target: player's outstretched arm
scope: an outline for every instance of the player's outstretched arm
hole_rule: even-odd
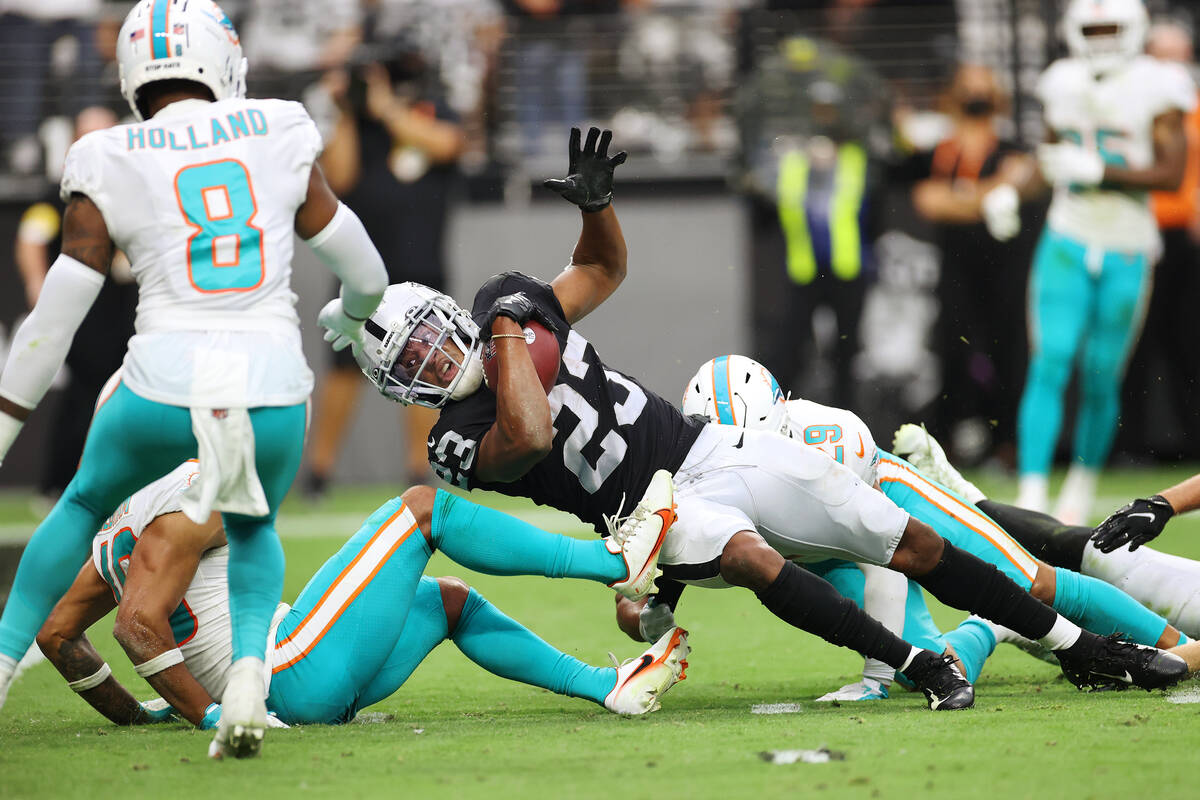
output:
[[[1095,545],[1101,552],[1109,553],[1129,543],[1131,552],[1159,535],[1171,517],[1200,507],[1200,473],[1149,498],[1140,498],[1132,501],[1116,511],[1096,528],[1092,536]]]
[[[36,305],[14,336],[8,359],[0,376],[0,464],[4,458],[32,409],[40,402],[65,359],[74,335],[99,293],[111,264],[114,248],[102,215],[94,203],[84,195],[75,192],[69,200],[64,218],[62,251],[48,272]]]
[[[341,282],[340,297],[326,305],[321,312],[318,323],[327,330],[325,337],[337,351],[351,345],[357,355],[362,348],[364,322],[377,307],[388,284],[388,276],[381,257],[356,214],[338,200],[327,183],[319,165],[313,164],[306,199],[296,212],[295,230]]]
[[[101,714],[118,725],[149,723],[157,720],[111,675],[111,670],[87,638],[85,631],[117,605],[111,590],[90,562],[84,565],[71,587],[54,608],[37,637],[37,644],[47,658],[67,681],[69,686]]]
[[[568,150],[569,161],[568,174],[565,178],[547,180],[543,184],[580,208],[582,213],[582,230],[570,263],[551,283],[568,321],[573,324],[591,312],[613,293],[625,277],[627,257],[626,243],[612,205],[614,169],[626,160],[627,154],[623,151],[609,158],[608,151],[612,131],[593,128],[589,130],[586,142],[580,146],[581,133],[577,127],[572,129]]]
[[[179,605],[205,551],[225,542],[218,513],[202,525],[193,522],[181,512],[174,512],[156,518],[143,532],[133,551],[114,628],[114,636],[130,658],[139,674],[182,716],[199,727],[214,700],[191,674],[183,662],[169,620],[171,614]]]

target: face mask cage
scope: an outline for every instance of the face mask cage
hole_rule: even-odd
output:
[[[385,356],[371,372],[371,378],[382,393],[397,402],[437,409],[446,403],[466,373],[469,362],[477,356],[478,338],[476,327],[466,312],[444,297],[439,295],[407,310],[404,319],[393,324],[385,334],[381,347]],[[448,347],[452,343],[459,354]],[[446,377],[438,379],[443,371]]]

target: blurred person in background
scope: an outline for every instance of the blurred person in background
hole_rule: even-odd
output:
[[[915,211],[935,225],[936,241],[942,256],[938,293],[940,308],[934,343],[944,367],[936,427],[950,431],[957,459],[977,461],[997,445],[1010,463],[1014,459],[1017,400],[1025,369],[1024,320],[1013,311],[1023,306],[1028,252],[1010,240],[1015,230],[998,231],[1006,240],[993,239],[984,223],[983,197],[1007,175],[1018,178],[1033,167],[1031,157],[1022,153],[1019,144],[1000,135],[996,122],[1009,113],[1009,98],[992,71],[983,65],[961,64],[942,98],[943,111],[953,125],[949,133],[933,150],[913,156],[903,171],[919,179],[911,191]]]
[[[1039,171],[1024,181],[998,186],[983,201],[993,228],[1016,227],[1017,195],[1028,197],[1052,185],[1053,198],[1033,262],[1029,288],[1030,365],[1018,415],[1018,505],[1044,512],[1049,506],[1048,478],[1063,419],[1063,395],[1078,362],[1080,395],[1070,466],[1053,514],[1070,525],[1085,522],[1092,508],[1099,471],[1107,460],[1119,419],[1121,386],[1127,361],[1138,338],[1149,296],[1152,268],[1162,245],[1149,201],[1150,190],[1178,190],[1187,158],[1183,119],[1196,105],[1196,85],[1180,65],[1156,60],[1142,53],[1149,19],[1141,0],[1071,0],[1061,25],[1071,56],[1054,62],[1040,77],[1037,94],[1043,105],[1048,141],[1038,147]]]
[[[253,0],[246,4],[246,15],[240,26],[246,56],[254,68],[248,76],[249,91],[256,96],[296,98],[326,71],[342,67],[348,60],[362,39],[362,10],[359,0]]]
[[[96,400],[105,382],[121,366],[129,337],[133,335],[138,293],[127,259],[119,253],[95,303],[88,312],[75,335],[66,357],[67,381],[60,396],[50,431],[45,464],[38,486],[39,494],[51,502],[61,494],[74,475],[80,458]],[[62,221],[65,205],[56,191],[50,191],[43,200],[29,207],[22,216],[18,227],[14,251],[15,261],[24,286],[27,305],[31,311],[37,301],[50,266],[60,250]],[[108,108],[93,106],[80,111],[75,120],[75,140],[93,131],[113,127],[118,121],[116,114]]]
[[[335,127],[319,160],[332,189],[358,214],[389,269],[391,284],[413,279],[442,291],[447,288],[444,258],[444,234],[457,174],[456,164],[466,143],[455,115],[444,105],[438,83],[416,45],[404,39],[365,50],[366,57],[348,71],[331,72],[323,82],[339,110]],[[310,439],[307,495],[319,499],[328,486],[362,389],[361,372],[349,349],[335,352],[333,369],[320,381]],[[405,474],[411,484],[427,480],[429,470],[425,446],[428,433],[437,417],[436,412],[414,407],[402,410],[406,437]]]
[[[99,99],[100,58],[95,41],[94,19],[102,8],[101,0],[0,0],[0,64],[5,78],[0,83],[0,154],[4,159],[0,168],[22,174],[33,174],[41,165],[41,146],[37,138],[40,124],[49,111],[59,110],[70,118]],[[64,105],[60,110],[47,107],[60,102]],[[51,91],[52,81],[61,84]]]
[[[785,384],[798,387],[808,397],[846,407],[855,407],[853,362],[859,350],[859,326],[867,287],[874,274],[872,246],[876,223],[873,195],[890,140],[887,124],[887,100],[882,79],[858,59],[827,42],[799,36],[782,39],[774,51],[760,59],[743,82],[737,106],[742,139],[741,185],[749,194],[754,349],[758,360],[772,364]],[[816,324],[820,308],[831,323]]]
[[[1200,411],[1193,399],[1200,386],[1200,354],[1194,344],[1200,340],[1200,321],[1194,313],[1200,298],[1200,210],[1197,203],[1200,190],[1200,108],[1194,108],[1186,117],[1187,160],[1181,184],[1176,192],[1152,192],[1151,201],[1163,241],[1162,256],[1155,267],[1153,288],[1142,338],[1130,364],[1126,389],[1121,438],[1131,448],[1153,447],[1164,426],[1172,440],[1167,445],[1169,455],[1193,458],[1200,457]],[[1157,59],[1183,64],[1195,80],[1197,76],[1191,30],[1176,22],[1153,25],[1147,40],[1147,53]],[[1180,425],[1176,429],[1152,422],[1151,398],[1155,384],[1166,384],[1166,396]]]

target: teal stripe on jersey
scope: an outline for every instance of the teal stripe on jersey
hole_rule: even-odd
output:
[[[153,59],[167,58],[169,54],[167,43],[167,16],[170,0],[155,0],[152,11],[151,39]]]

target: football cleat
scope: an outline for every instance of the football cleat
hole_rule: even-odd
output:
[[[1095,640],[1090,648],[1085,645],[1055,651],[1065,676],[1075,687],[1112,688],[1122,689],[1134,686],[1150,691],[1171,686],[1188,676],[1187,662],[1178,655],[1156,648],[1122,640],[1120,632],[1104,637],[1094,636]]]
[[[921,661],[921,666],[912,665],[903,673],[926,697],[931,710],[953,710],[969,708],[974,705],[974,692],[972,684],[963,676],[952,656],[944,654]]]
[[[222,712],[216,735],[210,744],[208,754],[210,758],[221,759],[226,756],[244,758],[256,756],[259,752],[263,742],[265,730],[268,726],[261,661],[257,659],[241,659],[233,665],[222,699]]]
[[[608,585],[630,600],[638,601],[649,595],[656,577],[662,573],[657,567],[657,559],[667,532],[677,518],[673,498],[674,487],[671,474],[665,470],[658,470],[653,476],[643,497],[629,516],[621,520],[615,517],[605,517],[610,534],[606,543],[610,552],[622,556],[626,567],[626,578]]]
[[[615,656],[611,656],[617,671],[616,685],[604,700],[604,706],[615,713],[625,715],[639,715],[649,713],[659,709],[661,696],[678,682],[686,679],[687,657],[690,652],[686,630],[676,627],[666,633],[639,657],[627,661],[617,666]]]
[[[860,682],[849,684],[817,698],[816,702],[852,702],[887,699],[889,695],[887,687],[877,680],[864,677]]]
[[[921,425],[905,423],[895,433],[893,439],[893,452],[908,461],[927,477],[931,478],[967,500],[973,504],[987,498],[976,486],[962,476],[951,464],[943,449],[934,437]]]

